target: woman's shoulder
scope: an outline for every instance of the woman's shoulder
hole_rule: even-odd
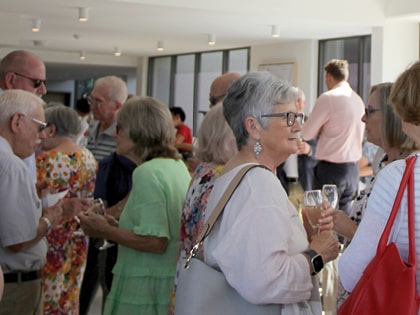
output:
[[[138,177],[139,175],[146,176],[146,175],[150,176],[154,174],[161,174],[170,176],[170,174],[177,174],[184,173],[188,174],[190,179],[190,175],[186,166],[184,162],[180,159],[178,160],[170,158],[155,158],[145,162],[139,165],[134,171],[134,172]]]

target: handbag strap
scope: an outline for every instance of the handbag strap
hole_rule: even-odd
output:
[[[209,235],[215,223],[224,209],[227,203],[230,199],[236,189],[246,174],[249,170],[256,167],[260,167],[268,169],[264,166],[256,164],[252,164],[243,167],[235,176],[232,180],[224,193],[216,205],[213,211],[207,220],[204,224],[202,229],[196,241],[189,254],[186,262],[183,268],[188,268],[189,262],[195,255],[199,247],[202,243],[205,238]]]
[[[408,224],[409,246],[409,251],[408,262],[414,266],[417,266],[417,261],[415,243],[414,216],[414,178],[413,169],[417,158],[415,155],[406,159],[406,168],[402,177],[400,185],[394,202],[393,207],[381,237],[379,241],[377,250],[377,254],[382,253],[385,249],[388,243],[390,232],[398,212],[403,194],[406,186],[407,186],[408,196],[407,194],[408,208]]]

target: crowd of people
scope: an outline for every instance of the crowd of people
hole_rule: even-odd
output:
[[[39,57],[27,51],[12,51],[0,61],[0,219],[0,314],[88,314],[98,288],[102,289],[102,313],[108,315],[127,314],[174,315],[181,262],[189,254],[199,234],[235,175],[248,165],[258,165],[246,174],[226,204],[224,211],[196,254],[196,258],[222,273],[229,284],[242,298],[253,304],[278,305],[289,314],[334,314],[356,285],[376,251],[377,244],[388,218],[405,166],[405,159],[418,154],[420,142],[420,62],[416,62],[401,74],[395,82],[372,85],[366,105],[348,83],[349,67],[347,60],[333,59],[324,66],[327,91],[319,96],[310,115],[305,115],[305,93],[267,72],[227,73],[217,77],[209,88],[210,110],[205,114],[195,140],[191,129],[185,124],[186,114],[181,107],[169,107],[153,97],[129,96],[126,83],[115,75],[97,79],[88,97],[78,101],[75,109],[60,103],[45,103],[41,97],[47,93],[45,66]],[[288,183],[282,172],[285,161],[297,153],[299,180],[303,190],[319,189],[325,184],[335,184],[338,191],[337,209],[324,201],[316,230],[309,222],[305,211],[299,212],[289,198]],[[360,163],[364,138],[383,150],[377,168],[362,192],[358,188]],[[394,224],[393,238],[403,257],[407,259],[407,218],[401,210]],[[327,280],[318,276],[320,272],[335,263],[338,258],[338,277],[334,274]],[[319,282],[335,299],[320,296]],[[420,175],[420,162],[416,162],[414,170],[416,184]],[[420,195],[415,195],[416,214],[420,212]],[[417,242],[420,245],[420,222],[416,220]],[[404,194],[402,208],[407,204]]]

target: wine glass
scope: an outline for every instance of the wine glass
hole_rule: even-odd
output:
[[[318,220],[319,220],[321,216],[322,206],[322,200],[323,202],[321,190],[308,190],[310,191],[305,191],[304,198],[304,204],[306,215],[307,218],[310,225],[319,232],[318,225]]]
[[[101,215],[105,215],[105,210],[106,206],[104,202],[101,198],[98,198],[93,200],[93,205],[89,210],[94,212],[97,214]],[[103,243],[97,246],[99,246],[98,249],[100,250],[104,250],[111,247],[115,245],[115,243],[112,243],[105,239],[103,239],[102,242]]]
[[[327,184],[322,186],[322,192],[323,200],[329,202],[332,208],[336,209],[336,208],[338,201],[338,197],[337,186],[333,184]]]
[[[105,206],[103,200],[100,198],[95,198],[97,199],[92,199],[92,203],[89,209],[87,210],[101,215],[103,215],[105,214]],[[83,236],[85,235],[83,230],[80,226],[80,219],[77,217],[79,216],[74,216],[74,217],[78,224],[78,229],[73,233],[78,236]]]

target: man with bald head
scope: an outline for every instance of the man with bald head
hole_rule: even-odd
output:
[[[214,107],[216,105],[224,100],[226,94],[228,89],[233,81],[239,78],[242,74],[234,72],[230,72],[222,75],[216,78],[212,83],[210,89],[209,98],[210,104],[210,108]]]
[[[20,50],[9,52],[0,62],[0,87],[2,90],[15,89],[19,89],[27,91],[40,96],[45,95],[47,91],[45,86],[46,80],[46,70],[43,61],[37,56],[31,52]]]
[[[46,86],[46,70],[44,62],[37,56],[29,51],[19,50],[15,50],[6,55],[0,62],[0,89],[2,90],[17,89],[24,90],[37,95],[41,97],[47,93]],[[23,160],[30,170],[34,181],[36,180],[36,168],[34,154]]]
[[[46,262],[47,242],[45,236],[54,225],[61,219],[62,207],[61,201],[52,207],[42,207],[35,184],[32,180],[32,174],[21,160],[32,155],[41,139],[46,137],[45,130],[46,126],[43,107],[43,102],[37,95],[21,90],[9,90],[0,95],[0,198],[1,202],[0,211],[0,265],[3,270],[5,283],[3,297],[0,303],[0,315],[40,314],[41,287],[40,276],[40,270]]]

